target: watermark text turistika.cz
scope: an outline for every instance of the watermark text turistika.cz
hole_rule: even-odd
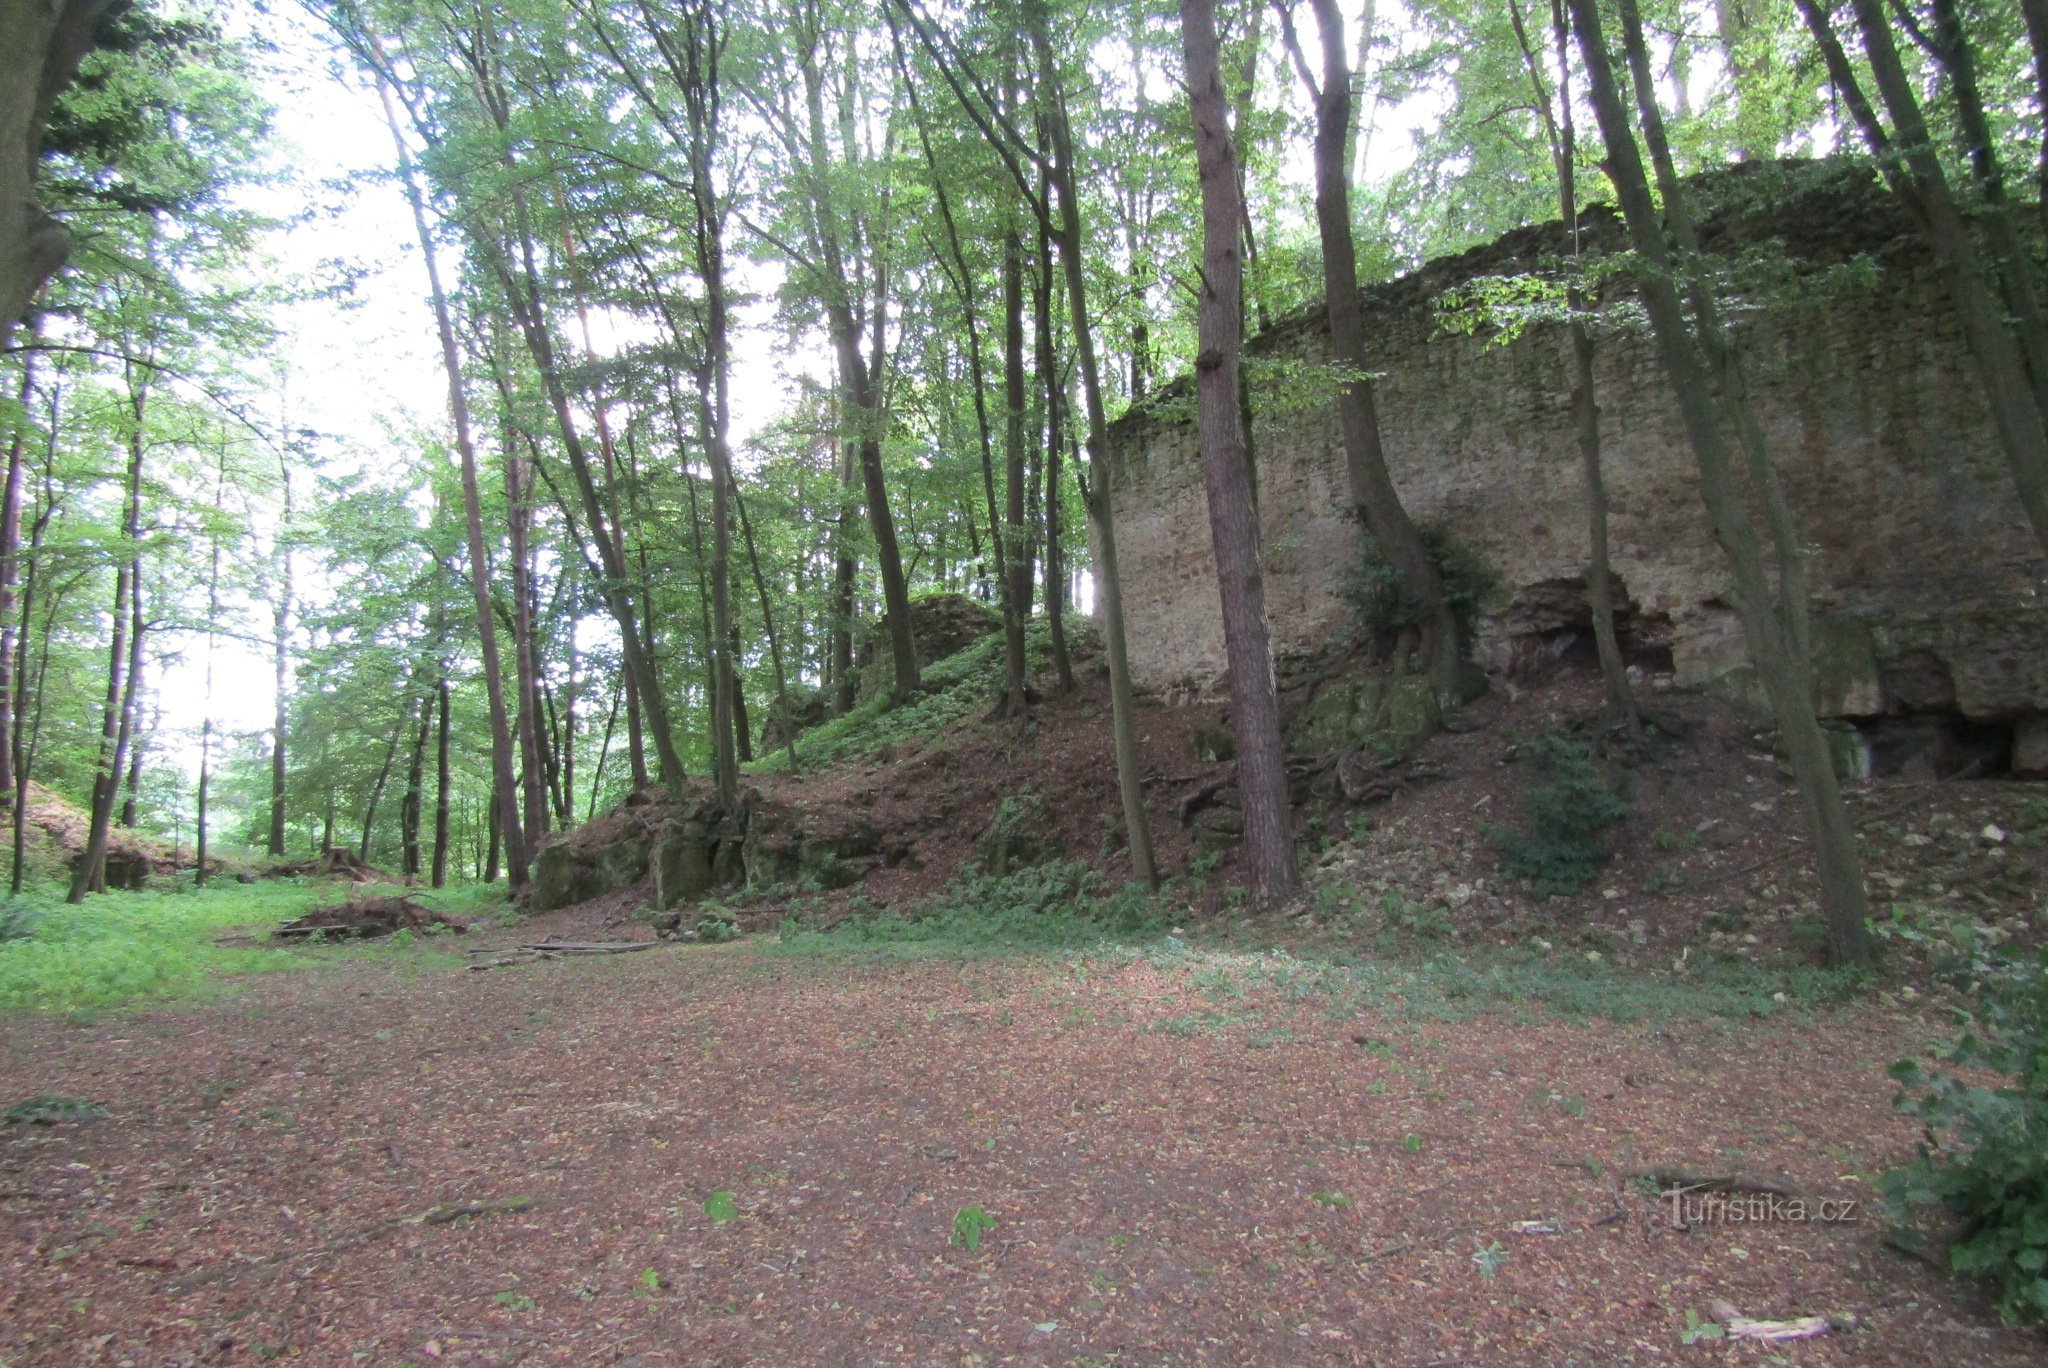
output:
[[[1693,1188],[1679,1188],[1663,1194],[1672,1227],[1680,1229],[1701,1225],[1754,1224],[1827,1224],[1856,1223],[1859,1219],[1860,1199],[1845,1198],[1809,1198],[1771,1193],[1732,1193]]]

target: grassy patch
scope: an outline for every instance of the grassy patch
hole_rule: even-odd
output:
[[[869,758],[916,738],[930,738],[987,710],[1003,681],[1003,638],[999,631],[968,648],[921,670],[924,692],[902,707],[892,708],[886,695],[871,699],[850,712],[799,735],[796,748],[805,770]],[[1033,674],[1049,667],[1050,632],[1041,623],[1027,630],[1027,670]],[[741,768],[749,772],[782,771],[788,766],[787,750],[778,750]]]
[[[1004,876],[966,876],[929,902],[901,913],[893,910],[874,917],[857,916],[826,930],[807,929],[799,916],[786,919],[773,950],[788,954],[844,953],[981,954],[1036,950],[1087,949],[1156,937],[1164,927],[1161,909],[1135,885],[1111,890],[1103,876],[1077,862],[1052,862],[1018,869]]]
[[[1472,947],[1453,952],[1364,956],[1338,949],[1323,955],[1280,950],[1232,958],[1234,973],[1245,986],[1271,989],[1287,999],[1324,1001],[1333,1016],[1372,1011],[1433,1021],[1456,1022],[1486,1013],[1541,1008],[1566,1018],[1622,1021],[1762,1017],[1845,1002],[1867,986],[1867,977],[1856,971],[1732,963],[1702,966],[1679,975],[1632,971],[1570,957]],[[1147,949],[1147,957],[1188,963],[1205,956],[1203,949]]]
[[[54,895],[32,895],[8,905],[25,910],[29,934],[0,943],[0,1011],[40,1010],[87,1013],[140,999],[194,996],[215,991],[225,976],[293,967],[329,959],[372,957],[406,949],[411,940],[317,948],[217,945],[216,940],[236,930],[260,934],[320,903],[338,900],[344,891],[329,885],[285,880],[246,885],[222,883],[203,890],[111,892],[72,907]],[[452,911],[479,913],[502,901],[502,890],[450,890],[421,898]]]

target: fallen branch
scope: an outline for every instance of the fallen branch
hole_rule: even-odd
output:
[[[165,1295],[181,1296],[200,1287],[246,1272],[268,1275],[282,1265],[329,1254],[405,1226],[435,1226],[448,1224],[465,1216],[517,1213],[533,1209],[536,1204],[533,1198],[522,1195],[478,1202],[445,1202],[413,1215],[385,1219],[337,1236],[320,1244],[197,1271],[170,1284]]]
[[[1436,1245],[1471,1232],[1474,1227],[1463,1227],[1415,1237],[1368,1251],[1359,1257],[1357,1262],[1362,1265],[1420,1248]]]
[[[1648,1168],[1627,1171],[1623,1177],[1654,1182],[1663,1196],[1676,1191],[1684,1192],[1699,1191],[1734,1192],[1783,1197],[1790,1199],[1806,1199],[1809,1195],[1805,1190],[1772,1180],[1745,1174],[1717,1175],[1696,1175],[1683,1170],[1667,1168]]]
[[[544,955],[589,955],[627,953],[653,949],[671,943],[661,940],[643,941],[591,942],[546,942],[523,944],[518,949]]]

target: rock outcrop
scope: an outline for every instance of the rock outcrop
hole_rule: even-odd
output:
[[[882,841],[864,817],[847,811],[812,812],[749,788],[735,811],[722,809],[707,785],[699,781],[674,798],[652,791],[635,795],[619,808],[565,836],[552,837],[534,856],[527,909],[537,914],[647,884],[655,907],[663,911],[687,906],[710,896],[773,887],[836,889],[856,884],[885,859]]]

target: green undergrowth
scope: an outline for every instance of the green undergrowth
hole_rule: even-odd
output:
[[[784,954],[877,953],[887,956],[971,956],[1017,952],[1104,948],[1145,941],[1165,934],[1167,907],[1134,885],[1113,888],[1105,877],[1076,861],[1056,861],[1019,868],[1002,876],[965,875],[939,895],[909,909],[869,915],[861,911],[825,930],[807,925],[808,909],[800,906],[785,918],[771,951]]]
[[[1851,999],[1867,986],[1867,976],[1794,964],[1712,963],[1672,973],[1645,972],[1531,947],[1443,947],[1418,936],[1284,945],[1245,922],[1229,936],[1177,929],[1188,909],[1178,881],[1151,898],[1135,885],[1117,886],[1077,862],[1055,862],[1020,869],[1002,877],[966,876],[926,903],[872,915],[862,911],[823,930],[807,925],[808,907],[795,907],[765,952],[789,956],[851,955],[878,958],[970,958],[1010,954],[1077,954],[1124,962],[1136,959],[1208,982],[1228,981],[1239,992],[1267,991],[1284,1000],[1318,1000],[1333,1019],[1374,1011],[1433,1021],[1459,1021],[1483,1014],[1540,1010],[1571,1019],[1652,1020],[1761,1017],[1810,1011]]]
[[[1864,975],[1793,965],[1718,964],[1670,974],[1625,969],[1560,954],[1482,946],[1446,951],[1365,955],[1351,950],[1309,951],[1276,949],[1227,959],[1229,970],[1245,989],[1265,988],[1291,999],[1319,999],[1332,1017],[1376,1012],[1453,1023],[1488,1013],[1522,1014],[1537,1009],[1572,1020],[1652,1021],[1758,1017],[1805,1012],[1851,1000],[1867,986]],[[1213,955],[1198,943],[1149,951],[1152,958],[1168,960]]]
[[[38,1010],[83,1014],[143,1001],[210,996],[223,991],[234,976],[342,960],[372,959],[411,951],[411,936],[347,945],[217,944],[242,932],[255,937],[319,904],[341,900],[348,891],[333,883],[279,879],[252,884],[221,883],[207,888],[109,892],[72,907],[56,893],[33,893],[0,905],[23,934],[0,942],[0,1011]],[[488,886],[409,894],[421,902],[456,915],[480,915],[504,904],[502,890]]]
[[[921,669],[922,693],[902,707],[891,707],[886,693],[858,706],[850,712],[799,735],[796,746],[802,769],[811,770],[847,762],[871,759],[915,739],[930,739],[961,722],[985,714],[1003,684],[1003,636],[997,631],[969,648]],[[1034,675],[1050,666],[1050,636],[1041,623],[1027,630],[1027,670]],[[741,767],[749,772],[780,772],[788,768],[788,751],[781,749]]]

